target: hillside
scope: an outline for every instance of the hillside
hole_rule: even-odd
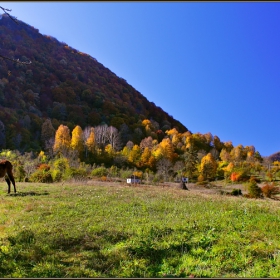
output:
[[[267,157],[270,162],[279,161],[280,161],[280,152],[277,152],[273,154],[268,157]]]
[[[146,119],[153,120],[159,124],[159,131],[174,128],[181,132],[186,132],[187,128],[144,96],[130,85],[123,79],[119,77],[88,54],[83,53],[52,37],[40,34],[39,30],[19,20],[17,24],[3,14],[0,23],[0,49],[1,55],[24,61],[32,61],[31,65],[23,65],[0,59],[0,148],[24,150],[41,150],[40,136],[42,124],[46,118],[50,118],[55,130],[62,123],[73,129],[75,125],[80,125],[83,129],[87,126],[95,126],[106,123],[119,129],[126,127],[130,134],[130,140],[137,142],[135,129],[140,128],[142,120]]]

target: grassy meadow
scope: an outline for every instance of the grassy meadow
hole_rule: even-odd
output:
[[[188,191],[172,187],[148,186],[129,186],[111,183],[100,185],[96,182],[47,184],[17,183],[18,194],[7,195],[6,183],[0,182],[0,277],[124,277],[276,277],[280,277],[280,202],[269,199],[251,199],[214,194],[209,194],[192,190]]]

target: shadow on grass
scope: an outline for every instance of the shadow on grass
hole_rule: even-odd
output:
[[[49,195],[49,192],[45,191],[43,192],[39,192],[31,191],[29,192],[21,192],[6,194],[9,196],[13,196],[17,197],[18,196],[22,197],[27,196],[38,196]]]

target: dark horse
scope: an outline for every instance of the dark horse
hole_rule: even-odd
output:
[[[5,177],[5,179],[8,185],[8,193],[10,193],[10,189],[11,181],[14,187],[14,191],[16,194],[16,189],[15,182],[12,171],[13,166],[12,165],[8,160],[3,160],[1,161],[0,162],[0,178],[4,177],[7,173],[7,177]]]

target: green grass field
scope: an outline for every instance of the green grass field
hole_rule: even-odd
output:
[[[0,277],[152,277],[280,277],[280,202],[266,199],[258,200],[180,190],[172,187],[144,186],[119,186],[108,183],[107,187],[96,184],[48,184],[18,183],[18,194],[6,195],[7,187],[3,181],[0,186]]]

